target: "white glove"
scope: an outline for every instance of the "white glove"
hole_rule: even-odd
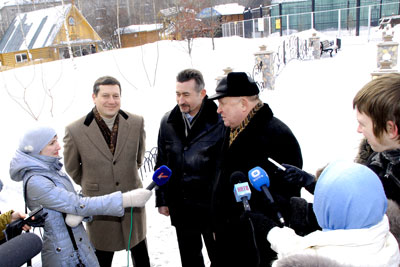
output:
[[[82,221],[85,218],[82,216],[71,214],[67,214],[65,220],[66,224],[71,227],[75,227],[79,225]]]
[[[152,191],[142,188],[137,188],[139,189],[132,190],[122,194],[122,200],[123,206],[124,208],[129,207],[144,207],[146,203],[150,198],[152,194]]]

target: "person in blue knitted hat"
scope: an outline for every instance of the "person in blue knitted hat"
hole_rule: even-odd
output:
[[[82,220],[90,221],[92,215],[105,215],[123,217],[125,207],[143,207],[152,194],[149,190],[141,188],[123,193],[119,191],[106,195],[94,197],[86,197],[77,194],[69,177],[63,172],[59,154],[60,146],[58,142],[56,131],[50,127],[39,126],[28,130],[21,139],[17,150],[10,164],[10,175],[12,180],[23,183],[23,189],[26,203],[30,210],[43,206],[43,211],[48,213],[44,226],[43,247],[41,252],[42,266],[100,266],[91,243],[83,225]]]

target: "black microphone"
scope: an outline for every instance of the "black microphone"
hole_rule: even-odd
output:
[[[251,197],[251,191],[248,183],[244,181],[246,180],[246,178],[245,174],[243,172],[237,171],[233,173],[232,173],[230,177],[230,180],[231,184],[235,183],[234,188],[234,194],[237,202],[242,202],[244,207],[245,212],[246,211],[250,211],[251,210],[248,201]]]
[[[268,175],[265,170],[260,167],[255,167],[248,172],[248,174],[250,182],[254,188],[258,191],[263,191],[265,195],[271,204],[274,204],[274,200],[271,194],[268,189],[270,182]],[[283,225],[285,225],[285,222],[283,217],[279,211],[276,211],[279,222]]]
[[[27,262],[39,253],[42,249],[42,241],[38,235],[31,233],[24,233],[0,245],[0,266],[21,266]]]

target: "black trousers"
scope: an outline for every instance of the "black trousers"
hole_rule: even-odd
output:
[[[140,242],[135,246],[130,249],[132,261],[134,266],[137,267],[150,267],[150,263],[149,258],[146,241],[146,239],[144,239],[144,240]],[[112,260],[115,252],[96,250],[96,255],[98,259],[99,263],[101,267],[111,267],[112,265]]]
[[[214,267],[213,263],[215,256],[215,242],[211,231],[203,231],[196,229],[189,229],[181,227],[176,227],[176,231],[177,235],[178,243],[181,259],[182,267],[205,267],[202,251],[202,235],[204,240],[204,241],[210,261],[211,261],[211,267]]]

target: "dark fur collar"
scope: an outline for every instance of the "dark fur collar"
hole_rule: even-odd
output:
[[[85,121],[84,120],[84,125],[89,126],[92,122],[94,119],[94,114],[92,109],[87,115]],[[119,113],[126,121],[129,117],[125,112],[120,109],[118,113]]]

